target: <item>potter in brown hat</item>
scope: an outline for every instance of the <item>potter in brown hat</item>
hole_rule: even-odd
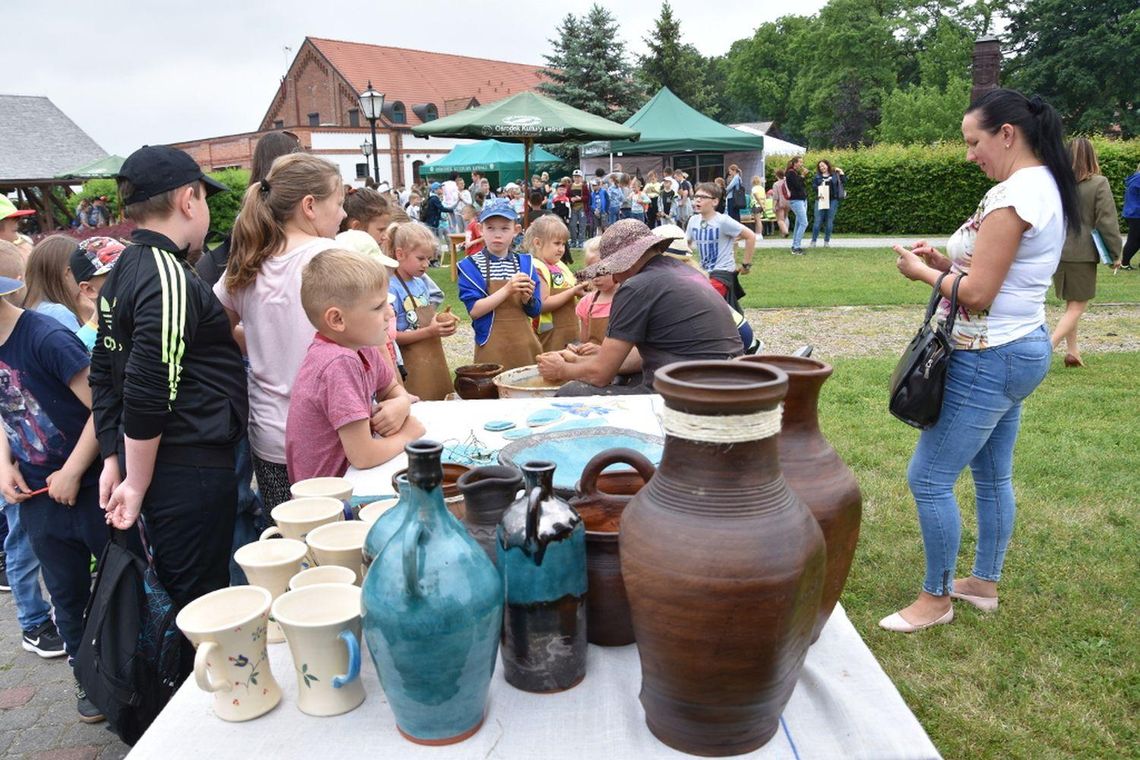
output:
[[[550,382],[565,383],[558,396],[609,395],[652,392],[653,373],[664,364],[693,359],[726,359],[741,355],[743,346],[729,309],[719,294],[682,262],[660,255],[674,241],[656,236],[643,222],[626,218],[608,228],[600,240],[600,261],[578,272],[580,280],[610,274],[620,285],[613,298],[606,335],[600,347],[590,344],[575,349],[541,354],[537,359],[540,372]]]

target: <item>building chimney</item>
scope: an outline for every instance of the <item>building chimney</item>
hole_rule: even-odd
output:
[[[1001,53],[999,41],[996,37],[986,35],[975,40],[972,58],[972,78],[971,103],[986,93],[999,87],[1001,60]]]

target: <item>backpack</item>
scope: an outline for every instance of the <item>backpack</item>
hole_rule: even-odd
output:
[[[88,697],[104,714],[110,728],[126,743],[133,746],[165,706],[181,683],[180,660],[183,638],[175,623],[177,609],[159,581],[140,521],[139,526],[147,559],[142,559],[129,548],[129,533],[115,529],[100,559],[98,575],[84,617],[84,632],[76,659],[76,674]]]
[[[428,194],[421,202],[419,206],[419,218],[422,222],[427,219],[429,210],[431,205],[430,202],[432,196]]]

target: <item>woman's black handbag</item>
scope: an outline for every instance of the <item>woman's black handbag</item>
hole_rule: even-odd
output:
[[[928,429],[938,421],[942,405],[946,374],[953,347],[951,337],[957,312],[957,296],[959,284],[964,274],[959,274],[953,284],[948,318],[943,325],[931,325],[931,319],[941,298],[940,287],[943,279],[951,273],[945,272],[938,278],[926,311],[923,324],[904,352],[891,376],[889,409],[894,416],[911,426],[921,429]]]

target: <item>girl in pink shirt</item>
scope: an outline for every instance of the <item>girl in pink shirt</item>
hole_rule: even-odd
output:
[[[232,234],[231,253],[225,275],[214,288],[234,327],[235,337],[249,358],[249,436],[258,488],[267,511],[290,497],[285,451],[285,426],[294,380],[314,333],[300,301],[301,272],[306,264],[321,251],[339,247],[333,239],[343,218],[344,187],[338,169],[332,163],[307,153],[293,153],[277,159],[264,180],[248,187]]]

